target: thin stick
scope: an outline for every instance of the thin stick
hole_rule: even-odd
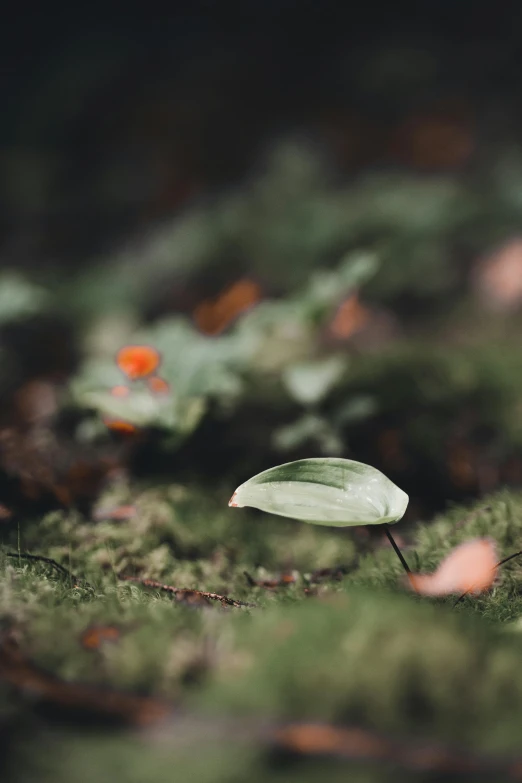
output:
[[[408,576],[412,573],[404,557],[394,539],[388,527],[388,525],[384,524],[383,527],[386,535],[391,545],[400,561],[402,566],[404,570]]]
[[[195,597],[217,601],[224,605],[239,607],[247,607],[256,608],[256,604],[233,599],[226,596],[210,592],[186,588],[180,588],[169,585],[153,580],[136,577],[119,575],[118,578],[122,581],[137,583],[137,584],[170,593],[177,596],[181,599]]]
[[[495,567],[496,568],[521,555],[522,555],[522,551],[519,551],[505,558],[497,563]]]

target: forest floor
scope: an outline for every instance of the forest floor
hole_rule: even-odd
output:
[[[336,531],[227,507],[228,493],[203,494],[198,488],[175,485],[148,487],[121,482],[103,494],[89,519],[76,512],[58,512],[5,529],[0,550],[0,737],[7,781],[26,781],[168,781],[312,781],[317,779],[371,781],[433,779],[522,779],[519,729],[522,718],[522,593],[522,560],[515,558],[500,569],[493,589],[477,597],[430,599],[410,593],[400,565],[385,539],[366,535],[366,530]],[[482,500],[474,507],[456,507],[429,524],[421,524],[403,541],[405,557],[414,571],[433,571],[454,545],[476,536],[490,536],[497,542],[499,558],[516,552],[522,544],[522,495],[504,492]]]

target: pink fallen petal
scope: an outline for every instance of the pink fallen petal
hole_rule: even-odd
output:
[[[467,592],[476,594],[488,589],[493,583],[496,576],[498,558],[494,541],[488,538],[477,538],[466,542],[454,548],[442,562],[433,574],[409,574],[409,583],[412,589],[423,595],[438,596]]]

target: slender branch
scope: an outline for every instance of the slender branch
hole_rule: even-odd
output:
[[[495,568],[497,568],[511,560],[521,555],[522,555],[522,551],[519,551],[507,557],[500,561],[496,564]]]
[[[226,596],[214,593],[192,589],[175,587],[153,580],[136,577],[118,575],[120,580],[139,584],[143,586],[152,588],[175,595],[178,601],[183,601],[194,604],[198,601],[219,601],[223,606],[244,607],[256,608],[256,604],[233,599]]]
[[[387,524],[384,524],[383,527],[386,535],[391,545],[400,561],[402,566],[404,570],[408,576],[412,573],[403,555],[393,537],[391,533]]]

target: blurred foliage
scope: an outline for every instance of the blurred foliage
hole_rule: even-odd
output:
[[[254,165],[225,187],[211,187],[161,145],[155,153],[156,134],[181,113],[185,137],[209,107],[189,118],[178,93],[159,111],[164,84],[147,103],[140,87],[136,106],[150,118],[148,126],[126,104],[113,129],[108,121],[100,124],[98,141],[106,166],[85,157],[76,173],[67,167],[88,149],[89,129],[81,127],[82,101],[59,108],[59,92],[77,82],[78,95],[109,101],[99,91],[99,70],[89,73],[84,49],[66,51],[72,69],[63,76],[55,60],[42,78],[47,90],[27,97],[27,110],[38,115],[53,140],[67,121],[76,131],[69,145],[23,161],[15,155],[8,187],[13,185],[19,165],[27,172],[15,202],[21,210],[27,192],[23,241],[13,235],[3,254],[13,270],[0,280],[0,350],[6,371],[0,379],[5,422],[28,426],[18,396],[36,376],[57,385],[55,411],[44,424],[80,447],[103,448],[119,438],[105,427],[110,419],[140,431],[121,459],[128,466],[130,455],[156,469],[174,456],[194,475],[235,471],[239,465],[254,472],[278,461],[317,454],[360,457],[385,469],[431,506],[522,480],[517,454],[520,405],[516,345],[505,337],[519,326],[517,296],[504,306],[511,279],[518,278],[522,167],[515,143],[493,144],[471,97],[458,89],[442,98],[419,101],[425,85],[443,82],[436,47],[417,48],[405,44],[372,46],[353,54],[353,81],[340,69],[348,102],[273,136],[257,148]],[[133,382],[127,397],[116,397],[111,390],[125,381],[112,360],[120,346],[135,342],[153,345],[162,353],[161,377],[169,386],[168,393],[156,394],[145,381]],[[92,238],[88,216],[65,269],[60,238],[77,227],[74,216],[87,204],[109,214],[115,230],[109,243],[99,213],[93,219]],[[80,184],[69,213],[59,195],[70,179]],[[121,40],[106,71],[110,82],[116,62],[134,57]],[[487,283],[496,277],[498,313],[489,320]],[[124,115],[131,122],[120,147],[115,141]],[[485,277],[480,270],[496,253],[498,262]],[[116,226],[118,210],[137,219]],[[132,180],[129,162],[140,151]],[[382,103],[382,117],[372,109],[372,100]],[[49,318],[57,321],[45,339]]]
[[[211,337],[200,334],[189,321],[180,317],[161,319],[151,326],[132,335],[133,343],[153,346],[162,355],[161,376],[169,384],[170,390],[167,394],[157,394],[134,383],[130,394],[125,398],[114,397],[110,390],[123,379],[113,359],[94,359],[84,365],[79,376],[71,382],[71,399],[79,407],[98,411],[103,415],[122,419],[138,426],[154,426],[184,437],[197,426],[210,401],[216,401],[229,412],[240,395],[255,387],[259,376],[281,377],[290,397],[307,406],[318,402],[336,382],[345,370],[345,361],[338,355],[325,360],[318,357],[304,364],[292,359],[312,357],[319,352],[322,331],[339,303],[374,272],[375,262],[371,256],[356,256],[344,260],[335,271],[318,272],[294,295],[285,299],[263,301],[240,318],[227,334]]]
[[[521,403],[516,341],[510,338],[510,324],[517,328],[518,314],[488,316],[472,298],[477,251],[511,233],[518,218],[516,161],[511,161],[508,178],[501,175],[501,164],[481,172],[422,176],[396,172],[365,174],[348,186],[335,183],[324,160],[312,147],[289,142],[275,150],[267,167],[240,190],[198,205],[98,264],[65,278],[49,271],[39,274],[37,283],[22,272],[6,273],[0,287],[6,331],[0,338],[10,368],[8,389],[16,388],[17,365],[29,345],[23,324],[35,322],[28,333],[38,353],[38,320],[51,314],[70,323],[70,333],[61,332],[61,341],[77,345],[80,361],[60,371],[69,379],[58,399],[58,419],[72,415],[68,435],[82,444],[107,441],[106,419],[123,420],[149,433],[146,441],[164,455],[195,442],[189,467],[199,471],[197,450],[206,450],[209,438],[235,445],[235,456],[224,463],[229,471],[248,458],[251,473],[279,461],[317,454],[350,456],[377,465],[429,506],[522,480],[517,422]],[[125,380],[113,360],[118,348],[127,343],[149,344],[162,353],[161,377],[169,384],[169,393],[155,394],[144,380],[131,383],[128,397],[115,397],[110,390]],[[57,354],[56,335],[40,360],[45,377],[45,362]],[[21,331],[21,351],[10,344],[12,325]],[[211,443],[211,453],[219,455],[219,442]]]

